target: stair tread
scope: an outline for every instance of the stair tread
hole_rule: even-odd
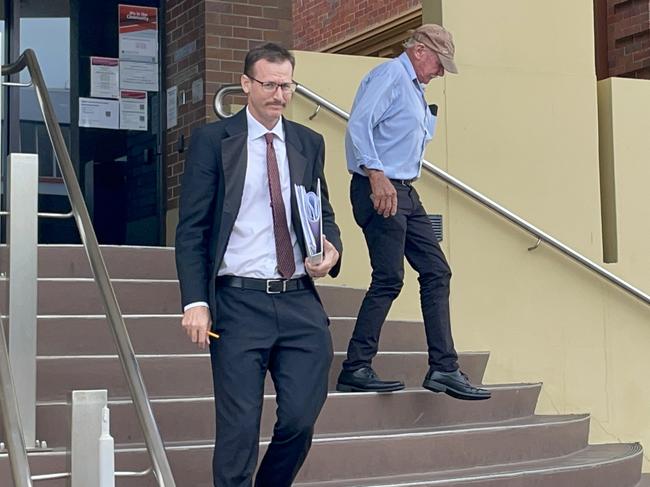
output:
[[[430,428],[417,428],[393,430],[367,431],[342,434],[338,433],[330,434],[315,434],[313,438],[313,444],[360,440],[396,438],[406,438],[417,435],[464,434],[468,429],[477,430],[488,430],[499,427],[504,429],[539,425],[556,424],[561,422],[582,421],[589,419],[589,415],[565,415],[557,416],[549,415],[547,416],[533,416],[526,418],[518,418],[514,420],[467,424]],[[215,446],[212,440],[205,441],[173,441],[165,442],[165,449],[200,448]],[[143,448],[145,444],[139,443],[120,443],[115,445],[115,451],[122,451]],[[264,445],[270,443],[270,437],[262,437],[259,445]]]
[[[582,471],[588,477],[601,474],[603,467],[616,470],[627,466],[632,462],[639,468],[637,476],[628,477],[628,483],[608,484],[601,483],[597,485],[614,485],[621,487],[634,485],[639,479],[642,450],[639,444],[610,444],[590,446],[568,455],[541,460],[440,471],[428,473],[406,474],[369,478],[361,478],[341,480],[324,480],[294,483],[294,487],[420,487],[444,485],[448,486],[473,485],[502,485],[499,483],[514,480],[517,486],[529,485],[521,480],[530,477],[532,486],[537,484],[533,478],[549,477],[553,479],[553,474],[564,475],[567,480]],[[205,442],[201,444],[188,442],[167,443],[166,448],[169,457],[178,470],[179,480],[191,481],[195,483],[182,485],[207,485],[211,476],[210,470],[213,442]],[[33,472],[46,473],[65,467],[66,455],[65,449],[57,449],[52,451],[29,454],[31,463],[35,466]],[[148,461],[143,444],[126,448],[118,447],[116,454],[116,462],[122,469],[141,470],[147,467]],[[0,465],[9,476],[7,454],[3,452],[0,456]],[[593,485],[583,480],[582,483],[562,483],[562,485]],[[138,483],[127,483],[131,486],[141,485]],[[554,485],[546,482],[538,485]],[[49,469],[45,469],[46,465],[50,465]],[[507,485],[515,485],[511,482]]]
[[[454,434],[461,435],[470,431],[487,431],[495,429],[501,429],[505,430],[513,428],[542,426],[579,421],[585,421],[589,419],[589,414],[569,414],[565,415],[536,415],[509,420],[474,423],[466,423],[439,427],[417,428],[406,428],[391,430],[367,431],[343,433],[314,434],[313,445],[325,443],[374,440],[397,439],[419,436]],[[186,441],[165,441],[165,448],[171,450],[188,448],[197,449],[212,448],[214,444],[212,440]],[[144,444],[140,442],[131,442],[127,443],[115,443],[115,452],[144,449]],[[29,455],[42,455],[46,453],[61,453],[66,451],[65,447],[55,446],[48,452],[30,452]],[[261,437],[259,445],[264,445],[269,443],[271,437]]]
[[[174,402],[213,401],[213,395],[195,395],[160,397],[154,397],[150,398],[151,403]],[[482,386],[493,391],[498,390],[508,390],[537,389],[543,385],[540,383],[526,383],[489,384]],[[378,396],[381,394],[355,392],[354,393],[329,391],[328,398],[336,397],[341,398],[348,398],[352,400],[359,397],[366,397],[374,395]],[[407,388],[399,391],[391,392],[390,396],[419,393],[424,394],[432,394],[422,388]],[[128,404],[133,403],[129,397],[110,397],[108,400],[108,406],[119,404]],[[41,406],[68,404],[66,400],[40,400],[35,403]],[[275,394],[264,394],[264,398],[271,399],[275,398]]]
[[[638,442],[630,444],[617,444],[591,445],[575,453],[561,457],[533,461],[456,470],[441,471],[424,474],[409,474],[386,477],[296,483],[293,487],[414,487],[434,485],[443,485],[461,481],[468,482],[491,479],[522,477],[529,475],[591,468],[606,463],[612,463],[643,454],[643,450]]]
[[[578,421],[589,421],[589,414],[569,414],[565,415],[535,415],[522,418],[516,418],[508,420],[465,423],[436,427],[388,429],[377,431],[365,431],[346,434],[315,434],[313,443],[338,441],[360,440],[398,438],[405,438],[411,436],[429,436],[451,434],[462,434],[471,430],[476,431],[498,429],[505,429],[540,426]]]

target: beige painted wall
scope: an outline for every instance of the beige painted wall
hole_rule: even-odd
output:
[[[647,183],[650,169],[647,163],[650,119],[631,129],[649,110],[639,99],[650,102],[650,83],[635,81],[634,89],[615,83],[613,114],[620,263],[603,265],[600,211],[599,172],[598,101],[594,64],[591,0],[537,2],[516,0],[485,2],[456,0],[442,2],[444,23],[455,35],[461,75],[433,81],[427,90],[427,99],[440,105],[440,123],[436,137],[428,149],[426,158],[608,269],[619,272],[636,285],[650,289],[649,261],[644,246],[650,237]],[[538,413],[591,412],[592,418],[591,442],[640,441],[650,447],[650,387],[643,371],[650,370],[650,309],[548,247],[528,252],[535,239],[426,174],[416,185],[429,212],[445,215],[445,249],[453,269],[452,310],[456,342],[459,350],[491,350],[487,382],[544,381]],[[337,284],[366,288],[370,271],[363,237],[351,218],[343,145],[344,123],[322,110],[313,122],[308,119],[315,106],[297,96],[288,115],[325,134],[327,146],[327,176],[345,247],[343,271]],[[295,79],[348,111],[360,78],[381,60],[298,52]],[[420,320],[416,278],[408,271],[406,285],[390,316]]]

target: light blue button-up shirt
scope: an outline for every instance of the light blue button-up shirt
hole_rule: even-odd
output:
[[[345,145],[348,171],[366,175],[361,166],[371,169],[383,170],[386,176],[393,179],[413,179],[419,177],[426,143],[433,137],[435,126],[435,118],[431,113],[425,100],[423,86],[418,82],[416,74],[407,53],[403,53],[399,57],[378,66],[368,73],[361,83],[356,95],[347,127]]]

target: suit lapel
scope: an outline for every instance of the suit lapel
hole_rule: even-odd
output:
[[[241,203],[247,166],[247,133],[246,115],[245,110],[241,110],[238,114],[233,117],[226,130],[228,136],[222,140],[222,164],[224,175],[224,213],[228,213],[232,215],[237,215]]]
[[[307,175],[307,168],[311,166],[310,162],[303,154],[303,145],[298,135],[293,127],[289,122],[285,121],[284,125],[286,144],[286,146],[292,189],[294,184],[304,185],[310,182],[305,180],[305,176]]]

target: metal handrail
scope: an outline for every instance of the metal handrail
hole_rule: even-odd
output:
[[[650,306],[650,295],[637,288],[589,259],[489,198],[426,160],[423,160],[423,167],[428,171],[444,181],[448,184],[536,237],[541,241],[545,242],[559,251],[640,300]],[[349,121],[349,113],[299,83],[296,92],[317,104],[315,115],[322,106],[345,121]],[[226,85],[215,94],[213,103],[216,114],[222,119],[231,116],[223,111],[223,98],[228,95],[241,92],[241,85]]]
[[[74,212],[71,210],[70,212],[66,213],[38,213],[37,216],[42,218],[61,219],[66,219],[74,217]],[[0,211],[0,216],[9,216],[11,212],[7,211]]]
[[[2,318],[0,318],[0,413],[6,437],[10,466],[15,487],[32,487],[32,481],[20,416],[12,374]]]
[[[155,475],[161,487],[176,487],[160,434],[155,421],[141,373],[115,293],[107,271],[81,190],[38,62],[34,50],[26,49],[14,63],[2,66],[1,73],[4,76],[17,73],[27,68],[32,80],[48,134],[56,155],[69,196],[76,223],[103,301],[104,306],[137,414],[143,430],[144,437]]]
[[[39,475],[35,475],[31,476],[32,481],[56,480],[59,479],[71,478],[72,476],[71,472],[60,472],[62,473],[45,474]],[[115,471],[114,474],[115,477],[143,477],[148,475],[152,472],[152,468],[150,467],[146,469],[141,471]]]

